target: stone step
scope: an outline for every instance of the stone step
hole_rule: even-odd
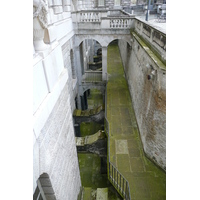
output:
[[[97,188],[97,193],[96,200],[108,200],[108,188]]]
[[[91,196],[92,188],[90,187],[84,187],[83,194],[83,200],[91,200]]]

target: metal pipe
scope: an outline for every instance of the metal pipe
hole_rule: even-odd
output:
[[[146,16],[146,21],[148,21],[149,13],[150,4],[151,0],[147,0],[147,4],[148,4]]]

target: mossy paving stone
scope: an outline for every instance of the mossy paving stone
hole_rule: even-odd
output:
[[[135,157],[141,157],[141,151],[139,149],[135,148],[136,149],[130,148],[128,148],[130,158]]]
[[[90,200],[91,198],[91,194],[92,188],[90,187],[84,187],[83,198],[83,200]]]
[[[130,167],[129,158],[128,154],[118,154],[116,155],[117,159],[117,168],[119,171],[120,172],[130,172]]]
[[[120,114],[124,116],[126,118],[130,118],[131,117],[129,113],[129,108],[127,107],[120,107],[119,110],[120,110]]]
[[[119,112],[120,114],[119,109],[120,108],[112,107],[111,110],[111,114],[117,116],[115,115],[119,116]]]
[[[142,157],[130,157],[131,169],[133,172],[140,172],[145,171],[145,167],[143,162],[141,158]]]
[[[145,157],[144,155],[142,143],[141,143],[134,111],[132,107],[131,97],[129,92],[127,83],[125,79],[123,68],[119,52],[119,48],[115,45],[109,45],[108,49],[108,66],[109,80],[107,86],[107,109],[109,110],[115,108],[115,109],[119,108],[120,110],[117,115],[117,111],[112,110],[110,114],[114,114],[109,117],[110,128],[112,127],[110,135],[112,135],[112,140],[116,139],[121,140],[127,140],[128,146],[128,154],[117,154],[113,150],[114,144],[111,148],[110,155],[113,160],[117,161],[117,166],[115,165],[118,169],[129,182],[130,189],[131,195],[131,199],[138,200],[155,200],[160,198],[160,200],[165,199],[166,195],[166,190],[165,186],[166,178],[166,174]],[[113,105],[113,99],[112,101],[113,94],[116,98],[119,94],[119,98],[118,105]],[[113,116],[118,118],[116,121],[112,116]],[[114,57],[116,59],[109,59],[109,58]],[[121,135],[119,132],[120,128],[121,128]],[[114,100],[116,104],[118,100]],[[131,132],[131,134],[127,134],[127,132]],[[115,130],[115,133],[111,132]],[[130,172],[131,169],[134,172]],[[115,153],[115,155],[111,154]]]

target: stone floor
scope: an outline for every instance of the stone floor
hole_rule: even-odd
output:
[[[109,78],[107,86],[107,118],[109,122],[110,132],[110,159],[111,161],[128,181],[130,187],[131,199],[138,200],[162,200],[166,199],[166,173],[159,168],[150,161],[144,154],[143,150],[133,109],[127,83],[125,77],[121,60],[118,47],[117,45],[109,45],[108,50],[108,70]]]

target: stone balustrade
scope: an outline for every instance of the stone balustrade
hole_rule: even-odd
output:
[[[83,10],[85,11],[73,12],[72,13],[72,21],[76,24],[78,23],[77,28],[80,29],[104,29],[130,29],[133,25],[133,19],[134,17],[127,14],[126,16],[123,12],[121,16],[112,16],[110,15],[110,11],[104,10]],[[87,25],[86,25],[82,23],[87,23]],[[89,24],[89,23],[94,23],[90,25]]]
[[[81,12],[80,15],[80,22],[99,22],[100,20],[100,13],[98,12],[92,12],[86,13],[88,12]]]
[[[130,23],[129,19],[123,19],[119,18],[117,19],[110,19],[110,28],[130,28]]]
[[[135,18],[134,21],[134,31],[139,35],[145,40],[145,42],[149,43],[152,47],[154,49],[161,55],[164,60],[166,60],[166,33],[162,32],[162,31],[157,29],[149,24],[141,20]]]

